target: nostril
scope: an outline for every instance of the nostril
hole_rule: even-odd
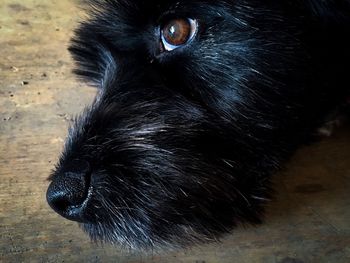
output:
[[[64,199],[60,198],[57,196],[53,198],[51,196],[51,199],[49,203],[50,203],[51,207],[53,207],[57,210],[62,211],[64,211],[70,206],[72,205]]]
[[[78,168],[75,163],[73,168],[71,165],[66,168],[71,168],[72,172],[67,172],[61,173],[55,176],[48,189],[47,194],[47,200],[50,206],[59,214],[69,219],[76,221],[82,221],[82,215],[84,211],[84,202],[88,197],[88,193],[90,185],[90,171],[85,166],[78,172]]]

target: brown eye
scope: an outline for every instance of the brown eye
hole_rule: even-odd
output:
[[[164,25],[161,31],[161,38],[164,49],[168,51],[171,51],[190,42],[194,37],[197,31],[197,24],[196,20],[191,19],[187,18],[188,19],[179,18],[171,20]]]

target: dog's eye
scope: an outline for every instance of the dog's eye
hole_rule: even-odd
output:
[[[166,23],[161,29],[161,39],[163,47],[166,51],[171,51],[184,45],[190,42],[194,37],[197,31],[197,21],[189,18],[176,18],[178,19],[173,19]]]

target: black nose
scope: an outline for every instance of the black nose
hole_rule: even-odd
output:
[[[55,174],[47,192],[47,200],[52,209],[54,209],[57,213],[66,218],[74,221],[83,222],[83,216],[87,201],[90,184],[90,166],[86,161],[82,161],[74,161],[67,165],[62,172]]]

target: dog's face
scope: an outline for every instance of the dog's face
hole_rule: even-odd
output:
[[[135,248],[146,248],[156,246],[173,246],[213,240],[241,222],[259,223],[263,204],[269,196],[269,176],[297,145],[304,131],[312,126],[308,118],[315,115],[314,106],[319,104],[319,96],[311,92],[305,93],[311,74],[308,50],[304,47],[300,25],[304,14],[296,15],[297,6],[287,1],[251,1],[157,0],[149,1],[112,0],[94,2],[90,18],[79,27],[70,49],[79,66],[77,72],[100,89],[95,101],[75,122],[70,130],[63,154],[51,178],[53,182],[48,191],[48,201],[56,211],[67,218],[81,222],[81,226],[95,239],[114,242]],[[313,101],[310,105],[305,102],[311,97]]]

